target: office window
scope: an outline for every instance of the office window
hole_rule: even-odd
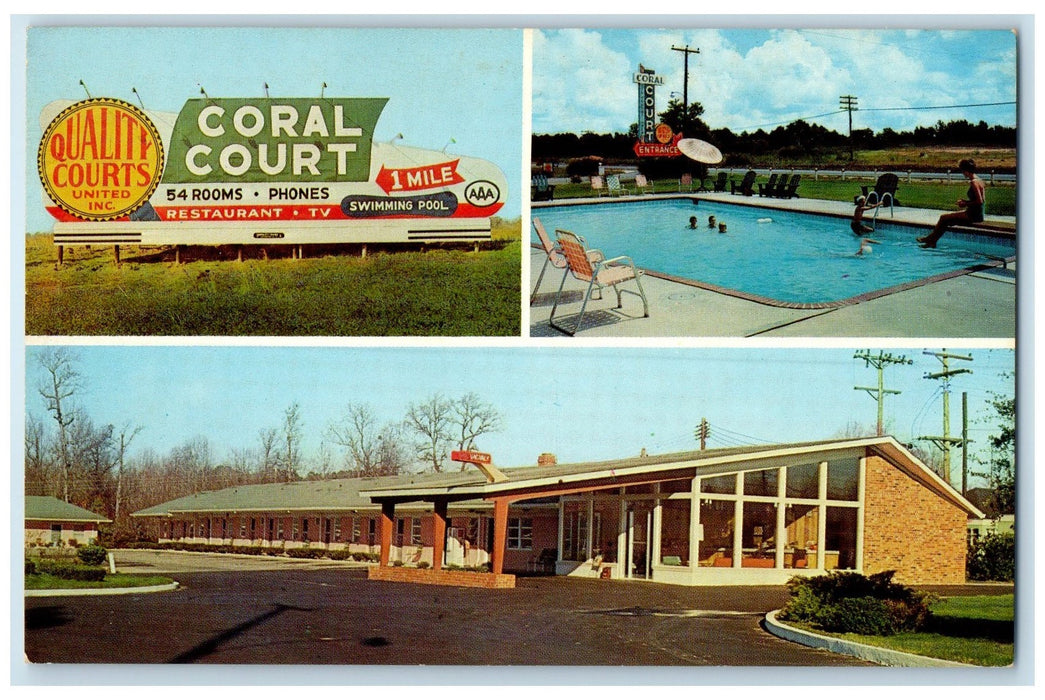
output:
[[[532,530],[532,518],[509,518],[507,532],[507,545],[509,549],[518,550],[533,548]]]

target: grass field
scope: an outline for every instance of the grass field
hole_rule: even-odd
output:
[[[89,589],[124,588],[163,585],[172,583],[173,579],[165,576],[153,575],[118,574],[106,574],[104,580],[97,582],[80,581],[62,578],[47,574],[33,574],[25,576],[25,590],[56,590]]]
[[[1008,666],[1014,662],[1014,596],[1010,594],[993,596],[966,596],[946,598],[934,605],[932,618],[926,630],[919,632],[907,632],[889,636],[874,636],[851,634],[830,634],[836,637],[852,641],[925,656],[981,666]],[[825,634],[829,634],[812,626],[788,622]]]
[[[64,265],[58,268],[50,234],[35,234],[26,237],[26,334],[33,335],[400,336],[503,336],[520,334],[521,222],[495,222],[494,242],[478,252],[461,248],[371,251],[364,259],[356,246],[298,260],[288,258],[238,260],[217,248],[189,249],[177,265],[170,250],[144,250],[124,246],[121,266],[115,265],[111,247],[67,248]]]

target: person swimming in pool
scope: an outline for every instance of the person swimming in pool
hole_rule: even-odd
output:
[[[872,253],[872,248],[870,244],[880,244],[880,241],[868,238],[862,238],[860,242],[860,246],[855,254],[857,257]]]
[[[696,229],[697,227],[697,219],[694,215],[689,218],[689,228],[692,229]]]
[[[716,226],[716,218],[714,215],[710,215],[708,219],[708,228],[715,228]]]
[[[850,226],[855,235],[861,235],[875,231],[874,229],[863,223],[863,215],[868,211],[876,208],[880,205],[880,201],[870,206],[866,204],[866,197],[861,196],[856,199],[856,207],[854,211]]]
[[[720,222],[718,226],[719,233],[726,233],[727,229],[727,226],[725,222]]]

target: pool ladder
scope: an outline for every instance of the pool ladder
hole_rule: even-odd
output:
[[[892,194],[888,192],[881,194],[881,204],[888,202],[890,213],[890,217],[894,219],[894,199]],[[866,204],[871,205],[879,202],[878,194],[875,191],[868,194]],[[877,230],[877,219],[881,206],[875,208],[872,218],[872,228]],[[871,201],[872,197],[875,198],[873,202]]]

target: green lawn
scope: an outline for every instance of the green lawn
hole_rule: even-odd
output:
[[[826,633],[810,625],[787,622],[819,633],[861,643],[925,656],[981,666],[1008,666],[1014,662],[1014,596],[1010,594],[993,596],[968,596],[945,598],[933,606],[933,615],[926,631],[901,633],[891,636],[877,636]]]
[[[67,248],[64,266],[56,267],[56,252],[49,233],[26,237],[26,333],[33,335],[92,335],[465,336],[503,336],[520,334],[521,229],[519,220],[496,225],[493,244],[477,252],[470,249],[436,247],[425,250],[373,250],[363,259],[356,250],[337,250],[304,259],[248,259],[241,262],[217,248],[189,249],[181,264],[175,264],[170,250],[121,249],[123,265],[115,266],[111,247]]]
[[[53,590],[123,588],[162,585],[173,583],[172,578],[156,575],[118,574],[106,574],[104,580],[99,582],[91,582],[66,579],[47,574],[34,574],[25,576],[25,590]]]
[[[896,198],[905,206],[944,210],[955,210],[958,197],[964,197],[967,187],[964,179],[955,179],[951,182],[919,181],[905,182],[902,175]],[[799,197],[852,203],[854,196],[861,194],[861,185],[873,187],[875,180],[868,178],[848,178],[844,181],[839,178],[822,176],[817,179],[805,174],[798,188]],[[1015,216],[1016,200],[1016,188],[1011,184],[987,183],[987,215]],[[563,183],[555,186],[554,199],[595,196],[590,186],[586,181],[581,183]],[[677,180],[660,180],[654,182],[655,194],[678,193],[679,185]],[[761,175],[756,180],[755,192],[758,184],[766,182],[769,177]],[[744,173],[738,170],[733,172],[733,179],[739,181]]]

